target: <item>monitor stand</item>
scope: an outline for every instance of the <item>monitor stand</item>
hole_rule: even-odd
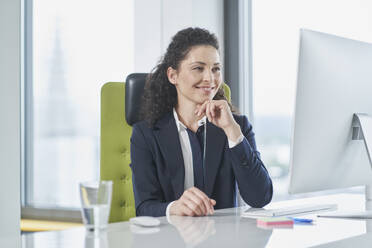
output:
[[[371,157],[372,153],[372,116],[366,114],[358,113],[353,114],[352,129],[352,140],[364,140],[365,145],[371,168],[372,170],[372,161]],[[338,213],[332,214],[332,218],[347,218],[368,219],[372,219],[372,185],[366,185],[365,188],[365,211],[360,211],[353,213]],[[367,220],[367,232],[372,232],[372,224]]]
[[[372,170],[372,161],[371,157],[372,153],[372,116],[366,114],[360,113],[356,113],[353,115],[352,128],[352,140],[363,140],[366,148],[367,153],[371,168]],[[317,215],[320,217],[343,218],[364,219],[370,219],[366,223],[367,232],[372,232],[372,185],[365,185],[365,211],[349,212],[342,213],[340,212],[336,213],[332,213],[328,215]]]
[[[359,113],[355,113],[353,117],[352,128],[352,140],[364,140],[364,142],[369,160],[371,168],[372,170],[372,158],[371,160],[372,152],[372,116],[371,116],[367,114]],[[366,201],[372,201],[372,185],[366,185],[365,196]]]

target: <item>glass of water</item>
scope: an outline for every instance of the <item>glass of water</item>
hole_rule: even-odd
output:
[[[82,214],[83,221],[88,231],[97,231],[105,229],[107,227],[110,210],[111,203],[112,189],[112,181],[88,181],[86,182],[82,182],[79,184],[81,204],[82,206],[81,210]]]

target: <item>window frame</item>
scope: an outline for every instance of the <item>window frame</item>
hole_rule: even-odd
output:
[[[225,62],[225,79],[231,90],[232,103],[237,106],[241,113],[247,115],[250,122],[254,123],[253,108],[252,57],[252,0],[237,0],[235,1],[225,0],[224,5],[224,20]]]
[[[63,221],[77,222],[82,223],[81,213],[79,209],[75,208],[52,207],[46,206],[36,206],[30,203],[33,198],[33,115],[33,0],[24,0],[24,17],[23,52],[24,61],[22,67],[24,78],[21,93],[21,165],[21,218]]]

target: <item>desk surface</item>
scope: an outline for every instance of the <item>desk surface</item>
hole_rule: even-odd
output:
[[[284,228],[264,229],[257,227],[254,219],[240,217],[240,213],[248,208],[246,207],[217,210],[213,216],[201,217],[181,217],[175,216],[171,221],[170,225],[165,217],[160,217],[161,225],[156,228],[142,228],[132,225],[128,222],[123,222],[110,224],[108,230],[98,236],[94,236],[81,227],[62,231],[44,232],[22,235],[22,247],[26,248],[83,247],[90,248],[143,247],[160,248],[169,247],[313,247],[372,247],[372,220],[362,220],[319,218],[314,214],[301,216],[315,219],[315,224],[295,225],[291,228]],[[334,203],[338,204],[338,210],[365,210],[364,195],[354,194],[338,194],[325,196],[270,203],[266,208],[273,208],[289,206],[296,204],[330,204]]]

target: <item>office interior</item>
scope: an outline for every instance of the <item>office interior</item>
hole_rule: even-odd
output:
[[[160,59],[173,35],[185,27],[202,27],[216,34],[219,40],[221,57],[223,64],[223,79],[231,91],[231,103],[253,123],[258,149],[273,181],[274,190],[273,203],[315,197],[322,199],[337,193],[346,193],[359,196],[364,194],[364,185],[299,194],[288,194],[292,129],[296,89],[299,35],[300,29],[305,28],[366,42],[372,43],[372,3],[367,0],[354,1],[348,0],[335,1],[331,0],[280,0],[170,0],[74,1],[0,0],[0,149],[0,175],[1,199],[0,246],[5,247],[16,247],[21,245],[21,236],[43,231],[57,231],[82,227],[78,182],[100,179],[101,145],[101,88],[108,82],[124,83],[127,76],[132,73],[149,73]],[[121,151],[126,161],[130,160],[129,150]]]

